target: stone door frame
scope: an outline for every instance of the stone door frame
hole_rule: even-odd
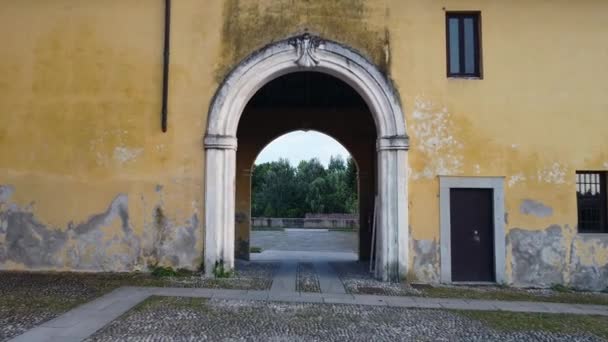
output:
[[[440,186],[440,271],[442,283],[452,283],[451,237],[451,231],[450,190],[457,188],[490,189],[493,191],[494,239],[494,256],[495,282],[499,284],[505,283],[506,279],[506,268],[505,264],[506,254],[505,222],[504,177],[469,177],[447,176],[439,176]]]
[[[211,104],[208,118],[207,131],[204,139],[205,157],[205,236],[204,261],[206,274],[212,274],[216,262],[224,262],[224,267],[233,268],[235,255],[235,193],[237,130],[239,120],[246,105],[259,89],[270,81],[288,73],[306,71],[322,72],[334,76],[348,84],[365,100],[373,116],[377,131],[377,178],[378,212],[376,250],[376,276],[385,281],[397,281],[407,274],[409,262],[408,191],[407,175],[409,143],[403,113],[394,88],[378,68],[357,52],[334,42],[306,34],[274,43],[254,53],[245,59],[232,71],[219,88]]]

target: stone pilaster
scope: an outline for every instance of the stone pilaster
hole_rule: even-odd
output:
[[[377,142],[378,158],[378,218],[376,230],[377,237],[376,242],[376,276],[384,281],[398,281],[406,276],[409,262],[409,240],[408,211],[407,154],[409,143],[407,137],[380,137]]]
[[[229,136],[207,136],[204,143],[206,152],[205,197],[205,271],[207,275],[212,275],[216,262],[223,262],[225,268],[234,269],[235,213],[235,190],[236,158],[237,138]]]

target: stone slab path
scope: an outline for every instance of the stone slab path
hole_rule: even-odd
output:
[[[404,297],[342,294],[334,293],[311,293],[232,290],[214,289],[170,288],[136,287],[123,287],[93,301],[76,308],[59,317],[30,330],[10,341],[82,341],[117,318],[150,296],[196,297],[216,299],[322,303],[383,306],[391,307],[499,311],[546,313],[558,313],[608,316],[608,306],[535,302],[518,302],[479,300],[424,298],[420,297]]]
[[[269,291],[234,290],[220,289],[186,288],[122,287],[95,300],[80,306],[54,319],[40,325],[11,340],[32,342],[41,341],[82,341],[122,315],[150,296],[187,297],[197,297],[215,299],[265,301],[297,303],[296,302],[342,304],[412,308],[470,310],[575,314],[608,316],[608,306],[535,302],[518,302],[483,300],[448,299],[367,295],[354,295],[346,293],[345,288],[331,265],[326,262],[313,262],[320,283],[321,293],[301,293],[296,291],[297,271],[298,262],[284,261],[273,276],[273,282]]]
[[[67,342],[74,341],[81,341],[93,334],[107,324],[116,319],[150,296],[149,292],[136,288],[121,288],[90,302],[80,306],[58,317],[40,325],[9,341],[21,341],[25,342],[36,341],[63,341]]]
[[[296,291],[297,271],[297,262],[283,262],[273,276],[273,279],[270,291],[272,293],[292,293]]]
[[[325,262],[316,262],[313,264],[316,271],[318,277],[321,290],[322,293],[335,294],[347,294],[343,284],[335,271],[329,263]]]

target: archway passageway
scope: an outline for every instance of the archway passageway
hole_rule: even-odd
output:
[[[330,75],[312,72],[298,72],[282,76],[270,82],[258,91],[246,107],[240,120],[237,135],[239,146],[237,154],[236,205],[236,256],[247,260],[249,256],[251,221],[251,169],[255,160],[264,147],[281,135],[298,129],[315,130],[329,135],[342,144],[350,153],[358,165],[359,232],[358,243],[359,259],[368,260],[371,247],[371,222],[373,214],[373,201],[376,190],[375,171],[375,150],[376,132],[374,123],[366,104],[354,90],[343,82]],[[335,252],[339,249],[336,245]]]
[[[370,215],[377,200],[376,276],[384,280],[397,280],[407,273],[408,258],[407,157],[408,142],[403,115],[393,89],[383,75],[368,61],[360,55],[335,43],[305,35],[271,45],[249,57],[232,72],[220,88],[210,109],[207,134],[205,138],[206,160],[205,203],[205,267],[208,274],[212,273],[214,265],[220,262],[233,268],[235,255],[244,256],[249,249],[247,244],[250,218],[250,182],[251,166],[260,150],[278,136],[297,129],[313,129],[327,134],[337,139],[349,150],[359,167],[359,189],[361,221],[359,253],[361,259],[369,258],[370,242]]]
[[[317,131],[300,131],[289,132],[279,137],[263,148],[256,158],[251,174],[251,216],[249,234],[249,260],[258,261],[358,261],[359,239],[359,205],[357,167],[356,163],[346,148],[333,138]],[[237,258],[246,259],[247,253],[241,249],[243,255],[239,256],[239,245],[247,245],[238,241],[246,241],[247,236],[242,236],[237,230]],[[237,203],[241,203],[238,199],[238,194],[242,192],[237,189]]]

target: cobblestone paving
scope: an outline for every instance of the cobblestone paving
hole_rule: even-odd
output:
[[[172,279],[170,284],[166,286],[177,287],[217,288],[230,289],[257,290],[269,290],[272,283],[272,279],[273,271],[278,267],[278,263],[260,262],[250,262],[237,260],[235,266],[235,275],[229,278],[222,278],[202,277],[198,274],[192,277],[180,278]]]
[[[369,263],[365,262],[332,262],[331,265],[335,269],[347,292],[353,294],[385,295],[390,296],[405,296],[418,295],[421,293],[406,283],[390,283],[382,282],[374,278],[369,271]]]
[[[299,263],[298,268],[297,275],[298,277],[296,285],[299,292],[312,292],[317,293],[321,292],[320,288],[320,284],[313,263]]]
[[[99,287],[91,286],[87,278],[62,274],[42,274],[5,272],[0,274],[0,341],[5,341],[12,337],[20,334],[33,327],[56,317],[74,307],[98,296],[102,291]],[[99,277],[102,282],[104,277]]]
[[[603,341],[593,335],[583,333],[575,334],[565,334],[536,331],[504,332],[492,329],[479,322],[449,311],[408,309],[386,307],[316,304],[297,304],[220,300],[154,297],[98,332],[86,341],[196,341],[200,340],[227,341],[399,341]]]
[[[92,300],[113,289],[122,286],[198,287],[255,290],[267,290],[271,287],[273,270],[279,265],[275,263],[254,263],[238,261],[236,267],[236,276],[226,279],[202,278],[198,273],[191,277],[175,278],[154,278],[147,274],[98,274],[52,273],[0,272],[0,342],[5,341],[66,312],[76,306]]]
[[[326,231],[252,231],[251,236],[251,246],[260,247],[264,250],[303,251],[345,252],[357,252],[358,240],[358,232]]]

